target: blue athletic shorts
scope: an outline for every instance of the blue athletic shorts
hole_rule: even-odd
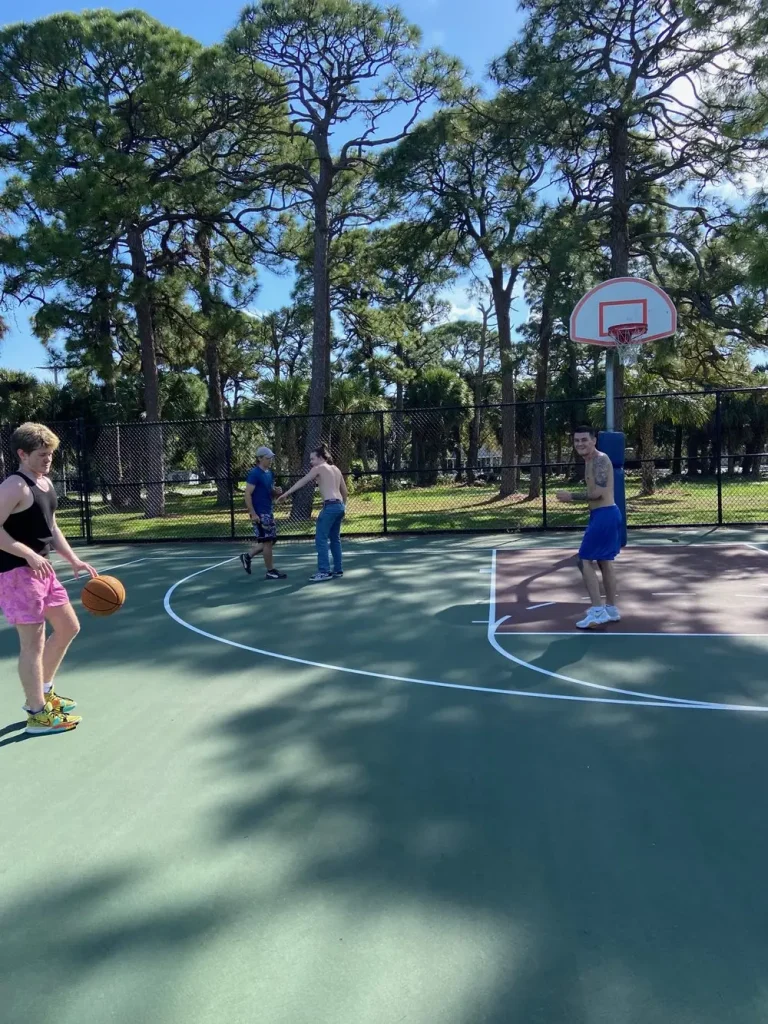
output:
[[[621,550],[621,536],[622,518],[619,508],[615,505],[593,509],[590,513],[590,519],[579,550],[579,558],[586,561],[609,561],[614,560]]]
[[[253,531],[256,538],[262,541],[275,541],[277,536],[277,532],[273,514],[259,513],[259,522],[253,522]]]

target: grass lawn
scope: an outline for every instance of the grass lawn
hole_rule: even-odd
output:
[[[388,530],[394,532],[429,530],[497,530],[541,527],[543,523],[542,500],[528,500],[524,493],[500,500],[495,486],[466,487],[453,484],[391,491],[386,496]],[[166,498],[166,515],[161,519],[145,519],[141,511],[116,511],[94,495],[91,500],[92,532],[94,541],[140,539],[225,539],[233,536],[230,509],[217,507],[215,497],[169,489]],[[628,522],[630,526],[679,524],[694,525],[716,524],[718,520],[717,484],[714,480],[661,482],[654,496],[639,497],[639,480],[631,476],[627,480]],[[747,523],[768,522],[768,482],[724,478],[722,492],[724,523]],[[350,494],[344,529],[345,534],[383,534],[383,494],[368,491]],[[562,505],[555,500],[554,492],[566,483],[548,480],[547,525],[562,527],[583,525],[585,507]],[[288,520],[289,511],[278,508],[277,525],[282,536],[297,536],[313,532],[313,523]],[[61,509],[58,517],[65,531],[76,538],[81,533],[79,508]],[[250,524],[242,505],[242,495],[236,495],[235,536],[245,538],[251,535]],[[320,506],[315,501],[315,515]]]

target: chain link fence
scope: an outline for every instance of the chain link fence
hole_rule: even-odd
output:
[[[252,530],[244,505],[245,480],[261,444],[274,450],[276,482],[285,489],[299,479],[307,465],[308,447],[324,441],[348,482],[349,495],[344,533],[362,535],[429,532],[576,528],[584,523],[585,509],[557,502],[556,490],[583,487],[584,466],[571,447],[571,432],[578,424],[602,422],[602,399],[583,399],[499,406],[419,409],[404,408],[335,415],[115,424],[51,423],[61,440],[52,475],[59,498],[59,518],[69,537],[92,542],[194,540],[248,538]],[[768,388],[624,397],[618,408],[627,443],[625,474],[629,527],[730,525],[768,523]],[[275,510],[280,536],[311,536],[320,500],[309,488]],[[17,463],[9,443],[12,426],[0,426],[0,474],[11,472]]]

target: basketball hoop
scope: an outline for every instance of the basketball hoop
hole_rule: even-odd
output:
[[[672,337],[677,329],[677,312],[669,295],[655,284],[642,278],[620,277],[598,283],[581,298],[572,312],[569,324],[569,334],[572,341],[581,344],[597,345],[615,350],[622,365],[630,366],[636,363],[642,345]],[[614,358],[609,358],[606,363],[605,392],[605,424],[608,431],[614,430]]]
[[[623,366],[628,367],[636,364],[641,350],[643,342],[635,339],[644,337],[648,328],[647,323],[627,323],[610,326],[607,331],[614,340],[616,350],[619,360]]]

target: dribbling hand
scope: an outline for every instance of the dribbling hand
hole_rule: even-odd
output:
[[[79,559],[72,562],[72,567],[75,577],[78,578],[81,572],[87,572],[92,579],[98,576],[98,571],[91,565]]]

